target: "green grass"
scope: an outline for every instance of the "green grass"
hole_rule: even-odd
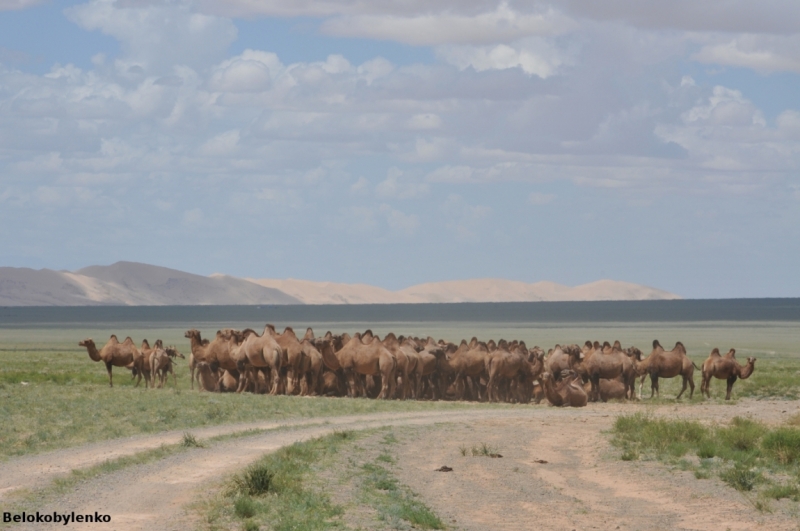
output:
[[[178,365],[179,390],[133,388],[129,371],[115,367],[115,387],[109,388],[104,366],[91,361],[85,353],[33,350],[0,351],[0,432],[0,460],[13,456],[34,453],[115,438],[231,423],[293,419],[369,413],[450,410],[468,407],[497,407],[490,405],[468,405],[442,402],[390,401],[292,397],[226,393],[222,394],[191,391],[186,363]]]
[[[395,529],[400,528],[399,521],[404,521],[416,528],[427,529],[445,529],[444,523],[425,504],[415,498],[414,494],[400,483],[387,468],[382,465],[379,458],[376,463],[365,463],[362,467],[362,494],[366,503],[377,510],[381,519],[387,522]]]
[[[800,428],[788,425],[772,428],[748,418],[736,417],[726,426],[705,426],[697,422],[656,418],[642,413],[618,416],[612,430],[612,443],[622,450],[621,460],[636,460],[642,457],[661,460],[684,470],[693,470],[696,478],[705,479],[715,475],[732,487],[742,492],[755,492],[761,498],[752,502],[761,510],[769,510],[768,498],[775,499],[787,498],[797,500],[800,484]],[[683,457],[689,455],[699,457],[699,465]],[[788,483],[780,478],[790,478]]]
[[[209,506],[203,508],[210,529],[227,529],[238,521],[243,529],[260,529],[310,531],[341,527],[340,519],[342,508],[332,503],[326,493],[312,485],[313,473],[321,464],[331,460],[342,445],[352,442],[354,436],[352,432],[336,432],[331,435],[288,446],[266,456],[231,478],[221,496],[211,501]]]

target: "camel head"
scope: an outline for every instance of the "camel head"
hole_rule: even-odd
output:
[[[194,339],[198,341],[198,342],[201,341],[200,335],[201,337],[200,331],[196,329],[190,329],[185,332],[184,336],[185,338]]]
[[[177,357],[185,360],[185,356],[179,352],[175,346],[168,346],[165,350],[168,356],[172,357],[173,358]]]
[[[628,356],[636,360],[637,361],[641,361],[642,359],[642,354],[641,350],[637,348],[632,346],[633,347],[630,347],[624,351]]]
[[[93,347],[96,345],[95,344],[93,340],[94,339],[88,338],[79,342],[78,345],[81,347]]]

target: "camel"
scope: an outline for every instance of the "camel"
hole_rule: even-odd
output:
[[[591,383],[590,401],[597,401],[601,399],[600,386],[600,379],[614,379],[619,377],[623,378],[623,383],[631,387],[635,385],[636,372],[632,360],[622,348],[620,342],[616,341],[613,346],[606,342],[602,345],[602,349],[598,349],[588,341],[584,346],[584,359],[574,367],[580,376]]]
[[[457,347],[451,343],[445,351],[445,356],[441,358],[439,364],[442,396],[446,395],[447,385],[448,374],[454,377],[452,383],[456,400],[463,400],[467,387],[467,380],[469,378],[470,398],[477,400],[481,398],[479,378],[486,371],[486,358],[490,351],[488,345],[478,342],[472,349],[467,342],[462,340],[461,344]]]
[[[153,349],[150,359],[150,372],[153,378],[153,385],[155,388],[155,381],[158,376],[159,383],[158,387],[163,388],[170,372],[173,376],[175,387],[177,390],[177,379],[173,369],[173,365],[175,357],[185,359],[184,355],[179,352],[174,346],[164,348],[160,347]]]
[[[285,377],[284,386],[287,394],[293,394],[294,389],[300,390],[300,383],[301,378],[310,367],[311,361],[303,351],[303,347],[291,327],[285,327],[283,334],[278,335],[273,325],[268,324],[265,328],[265,335],[269,331],[270,336],[279,344],[281,351],[281,374]]]
[[[191,361],[195,364],[200,361],[205,361],[212,365],[213,370],[216,372],[219,368],[230,371],[233,376],[239,376],[236,360],[232,358],[231,348],[236,345],[230,341],[231,334],[234,330],[228,329],[217,331],[215,338],[211,341],[203,340],[199,331],[195,329],[191,329],[185,333],[185,337],[190,339],[190,343],[192,356],[190,362],[190,371],[191,369]]]
[[[90,337],[78,343],[78,345],[86,348],[91,359],[96,362],[101,361],[105,364],[108,374],[110,387],[113,387],[112,366],[131,368],[135,368],[138,372],[138,377],[135,386],[138,386],[142,379],[143,357],[141,353],[135,346],[129,337],[122,343],[119,342],[116,335],[111,335],[109,341],[98,351],[94,342]]]
[[[429,337],[421,350],[417,353],[419,360],[414,372],[414,376],[416,381],[416,387],[414,395],[418,399],[424,398],[430,390],[432,400],[439,399],[438,392],[439,388],[436,384],[438,375],[439,359],[444,358],[445,354],[443,346],[436,342],[433,338]]]
[[[562,376],[561,381],[554,382],[551,373],[545,372],[541,375],[540,384],[542,386],[545,396],[552,405],[559,407],[583,407],[587,405],[588,401],[588,396],[585,390],[578,382],[580,376],[573,372],[569,371],[565,371],[569,376]]]
[[[407,345],[402,347],[401,342],[393,333],[389,333],[382,342],[384,347],[395,357],[397,364],[396,374],[401,383],[397,387],[397,392],[403,400],[407,399],[412,393],[411,388],[410,376],[414,369],[417,360],[416,351]]]
[[[199,389],[200,391],[219,392],[219,383],[220,379],[216,371],[212,370],[211,364],[205,361],[200,361],[196,363],[196,367],[198,376]]]
[[[612,379],[601,378],[598,383],[599,399],[603,402],[614,399],[626,399],[630,396],[628,393],[628,388],[622,376]],[[583,385],[588,394],[592,392],[592,382],[588,382]]]
[[[744,366],[739,364],[735,357],[735,349],[730,349],[728,353],[723,357],[717,348],[714,348],[708,358],[702,365],[702,374],[701,393],[710,399],[710,382],[712,377],[727,380],[727,390],[725,400],[730,400],[732,389],[734,384],[737,379],[746,379],[750,377],[754,371],[754,367],[756,358],[752,357],[747,357],[747,362]]]
[[[237,393],[241,393],[251,381],[256,387],[258,393],[258,376],[254,370],[261,368],[269,368],[271,375],[271,386],[268,394],[273,395],[278,394],[280,383],[280,375],[283,359],[283,350],[273,336],[274,328],[267,324],[261,336],[251,329],[247,329],[239,334],[233,331],[226,334],[232,344],[231,353],[240,374]]]
[[[651,381],[651,398],[659,393],[658,378],[672,378],[680,375],[683,379],[682,389],[675,399],[680,399],[689,384],[691,400],[695,386],[693,379],[693,374],[696,366],[687,356],[685,347],[681,342],[677,342],[671,351],[665,351],[658,340],[654,340],[652,353],[640,362],[636,363],[636,372],[642,376],[639,395],[641,399],[644,376],[649,374]]]
[[[570,370],[584,358],[584,352],[576,345],[568,345],[562,346],[558,344],[549,352],[545,362],[545,371],[549,373],[555,380],[559,380],[563,371]]]
[[[352,397],[361,396],[366,396],[366,391],[358,375],[381,376],[381,388],[377,398],[387,399],[393,396],[396,373],[397,362],[395,357],[386,349],[377,337],[374,338],[369,330],[368,337],[372,337],[371,343],[364,343],[360,334],[356,333],[336,354],[337,359],[346,379],[348,386],[348,396]]]
[[[501,383],[510,385],[510,382],[518,377],[524,366],[528,352],[524,345],[511,349],[506,341],[501,339],[497,345],[497,349],[488,354],[485,359],[485,368],[488,375],[487,392],[487,399],[491,402],[498,402],[498,393]],[[520,349],[524,350],[524,356],[520,351]],[[519,401],[522,402],[522,397],[518,397]]]

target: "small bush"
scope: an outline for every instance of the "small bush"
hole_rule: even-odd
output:
[[[244,522],[243,527],[243,531],[259,531],[260,529],[259,525],[255,522],[251,520],[248,520]]]
[[[800,429],[792,428],[779,428],[764,436],[762,443],[762,447],[768,455],[780,463],[786,465],[800,461]]]
[[[702,441],[698,446],[697,452],[697,456],[702,459],[708,459],[712,458],[716,456],[716,448],[712,441]]]
[[[256,505],[252,499],[248,496],[240,496],[235,499],[234,504],[234,508],[235,514],[239,517],[244,519],[253,517],[256,513]]]
[[[794,501],[800,501],[800,487],[797,485],[785,484],[783,485],[772,485],[763,491],[764,496],[777,500],[785,498],[791,499]]]
[[[274,474],[266,465],[260,464],[256,464],[248,468],[236,481],[236,486],[240,493],[252,496],[257,496],[269,492],[273,480]]]
[[[720,478],[726,483],[737,490],[744,491],[752,491],[756,484],[762,479],[760,473],[755,471],[749,467],[738,464],[733,467],[726,470],[720,473]]]
[[[763,424],[741,417],[735,417],[729,427],[718,429],[718,436],[725,445],[733,450],[742,451],[751,451],[757,449],[759,439],[766,433],[767,429]]]
[[[205,446],[205,445],[199,442],[194,435],[188,432],[184,432],[181,444],[184,447],[194,447],[201,448]]]

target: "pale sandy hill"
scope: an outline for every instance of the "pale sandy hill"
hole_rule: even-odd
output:
[[[295,280],[259,279],[247,279],[252,282],[280,290],[308,304],[360,304],[409,303],[509,302],[562,301],[638,300],[679,299],[677,295],[650,287],[618,281],[603,280],[575,287],[570,287],[551,282],[526,283],[501,279],[480,279],[438,282],[421,284],[397,291],[391,291],[368,285]]]
[[[306,304],[369,304],[422,302],[415,297],[373,286],[364,284],[350,284],[327,282],[320,282],[290,279],[281,280],[277,279],[251,279],[246,279],[261,286],[277,289],[298,299]]]

